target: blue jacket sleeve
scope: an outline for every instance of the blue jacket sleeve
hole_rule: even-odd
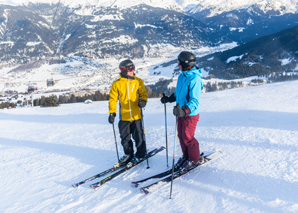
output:
[[[199,103],[202,90],[202,81],[200,77],[197,77],[191,81],[189,87],[189,103],[188,101],[187,105],[191,112],[193,112],[197,109],[199,108]]]

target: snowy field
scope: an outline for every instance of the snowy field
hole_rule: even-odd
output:
[[[292,81],[261,86],[236,89],[202,94],[200,119],[195,136],[199,140],[201,151],[208,153],[217,150],[224,152],[222,156],[174,181],[172,199],[169,199],[170,184],[160,185],[152,189],[148,195],[141,194],[138,189],[130,187],[130,182],[149,176],[167,169],[166,160],[166,150],[149,159],[151,169],[146,169],[146,162],[92,191],[88,183],[75,190],[71,185],[108,168],[116,162],[117,158],[112,126],[108,122],[108,105],[106,101],[89,104],[69,104],[54,108],[20,108],[8,110],[0,110],[0,184],[0,212],[7,213],[44,212],[174,212],[298,212],[298,81]],[[150,99],[144,112],[147,146],[151,149],[165,145],[164,107],[158,99]],[[172,161],[175,119],[172,113],[173,104],[167,104],[169,154],[169,165]],[[176,159],[182,154],[177,143],[176,150]],[[118,130],[116,127],[118,147],[121,148]],[[120,148],[120,155],[124,154]]]

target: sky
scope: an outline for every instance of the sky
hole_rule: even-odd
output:
[[[141,194],[138,188],[132,188],[129,183],[168,169],[166,150],[149,159],[150,169],[146,169],[147,165],[143,163],[105,184],[96,190],[92,190],[88,185],[100,179],[86,183],[76,190],[71,185],[111,167],[117,160],[112,125],[108,123],[108,101],[85,103],[67,104],[52,108],[32,107],[0,110],[0,195],[0,212],[6,213],[15,212],[177,212],[298,212],[297,188],[298,188],[298,98],[297,81],[261,85],[202,94],[200,102],[200,117],[195,136],[199,141],[201,151],[207,154],[217,150],[224,154],[174,181],[172,199],[169,199],[170,184],[162,184],[151,189],[148,195]],[[165,115],[164,106],[158,98],[149,100],[144,112],[144,117],[147,146],[149,150],[165,145]],[[171,167],[174,152],[177,160],[181,155],[180,147],[177,143],[174,151],[175,119],[172,113],[173,104],[167,104],[168,159]],[[123,155],[116,123],[116,138],[120,156]],[[153,183],[149,181],[140,185],[142,186]]]

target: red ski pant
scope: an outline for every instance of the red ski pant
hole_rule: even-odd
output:
[[[182,117],[178,117],[178,122],[177,126],[178,136],[183,154],[184,157],[193,161],[196,162],[198,161],[200,157],[200,153],[199,144],[197,140],[196,140],[194,136],[196,128],[197,123],[199,119],[199,113],[198,115],[192,116]]]

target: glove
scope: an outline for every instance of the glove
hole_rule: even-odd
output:
[[[146,105],[146,101],[141,99],[139,99],[138,105],[140,108],[144,108]]]
[[[160,101],[162,101],[160,102],[164,104],[169,102],[169,97],[167,96],[163,96]]]
[[[167,96],[163,94],[163,97],[161,99],[161,103],[163,103],[164,104],[169,102],[170,103],[177,101],[176,100],[176,98],[173,92],[170,97]]]
[[[113,124],[116,116],[116,113],[110,113],[108,119],[109,123],[112,124]]]
[[[189,115],[191,112],[189,108],[187,107],[189,106],[183,106],[182,108],[179,106],[175,106],[173,109],[173,114],[177,117],[184,117],[189,116]]]

